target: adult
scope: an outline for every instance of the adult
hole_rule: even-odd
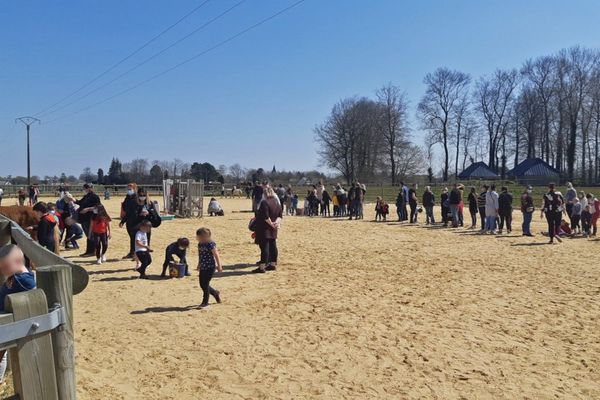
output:
[[[552,244],[555,237],[560,243],[562,241],[559,235],[562,219],[562,215],[565,211],[565,204],[564,199],[561,193],[555,191],[555,184],[551,182],[548,186],[548,191],[544,196],[544,204],[541,213],[541,217],[546,216],[548,227],[548,235],[550,239],[549,243]]]
[[[256,181],[252,190],[252,211],[255,212],[258,210],[258,206],[261,201],[262,201],[263,197],[263,192],[264,192],[263,188],[258,181]]]
[[[20,187],[17,193],[18,203],[20,206],[24,206],[25,205],[25,201],[27,197],[27,195],[22,187]]]
[[[351,185],[350,190],[349,188],[347,196],[348,210],[349,220],[352,220],[353,216],[357,215],[355,210],[357,191],[360,189],[357,189],[356,184],[354,181]]]
[[[577,197],[577,192],[572,183],[571,182],[567,182],[566,187],[567,185],[567,190],[565,194],[565,200],[566,212],[569,217],[570,220],[572,220],[572,215],[574,203],[574,201]]]
[[[485,209],[486,213],[486,227],[485,232],[491,234],[496,234],[496,221],[498,217],[499,210],[498,195],[495,189],[495,185],[491,184],[486,194],[486,205]]]
[[[442,190],[441,197],[440,196],[441,204],[441,210],[443,226],[447,227],[449,221],[448,217],[450,213],[449,202],[449,195],[448,190],[445,186]]]
[[[417,196],[418,184],[414,183],[410,189],[408,194],[409,198],[408,202],[410,209],[410,223],[417,223],[418,215],[418,200]]]
[[[322,215],[324,213],[323,206],[323,193],[325,190],[325,188],[321,180],[319,180],[318,183],[315,188],[316,192],[316,197],[319,203],[319,213]]]
[[[122,259],[130,259],[134,257],[135,247],[135,237],[139,223],[138,218],[138,213],[137,184],[132,182],[127,185],[127,193],[121,205],[121,210],[119,227],[125,226],[130,240],[128,253]]]
[[[450,212],[452,217],[452,227],[456,229],[459,225],[459,207],[462,200],[462,192],[459,188],[459,186],[456,182],[454,185],[453,183],[453,188],[450,192],[449,197]]]
[[[285,203],[286,191],[282,184],[279,184],[276,191],[276,194],[282,206],[282,208]]]
[[[408,209],[409,195],[409,188],[405,183],[401,182],[401,190],[403,203],[402,208],[402,221],[408,221],[409,219]]]
[[[294,194],[291,184],[290,186],[289,184],[285,191],[285,207],[286,215],[290,215],[291,213],[291,209],[292,201]]]
[[[396,208],[398,219],[398,221],[404,221],[404,215],[403,210],[405,206],[404,197],[404,195],[402,189],[399,190],[396,200]]]
[[[499,207],[500,226],[499,224],[499,233],[502,233],[505,225],[508,233],[512,233],[512,214],[513,208],[512,204],[513,202],[513,198],[512,194],[508,192],[508,188],[506,186],[502,186],[498,201]]]
[[[481,222],[481,230],[482,234],[485,230],[486,212],[486,197],[489,187],[488,185],[483,185],[482,187],[482,191],[479,195],[477,199],[477,205]]]
[[[525,190],[521,196],[521,211],[523,215],[522,232],[522,236],[534,236],[531,232],[530,228],[533,215],[535,210],[533,197],[531,195],[532,191],[532,187],[528,186]]]
[[[263,273],[267,271],[275,271],[277,268],[278,255],[277,242],[278,232],[282,216],[282,210],[281,206],[275,199],[276,195],[272,188],[268,187],[265,192],[266,198],[261,202],[256,214],[256,223],[255,227],[256,241],[260,248],[261,252],[261,258],[258,268],[253,271],[255,273]]]
[[[35,189],[33,185],[30,185],[28,189],[28,193],[29,205],[32,206],[37,202],[37,200],[35,194]]]
[[[422,197],[422,202],[426,212],[426,225],[435,225],[435,219],[434,215],[433,210],[435,203],[435,196],[432,191],[430,186],[426,186],[425,191]]]
[[[478,196],[476,192],[476,188],[475,187],[471,187],[469,195],[468,194],[469,211],[471,218],[472,223],[470,229],[476,229],[477,225],[477,215],[479,211],[478,208]]]
[[[81,225],[86,236],[86,250],[80,257],[91,257],[95,255],[95,244],[90,235],[91,229],[90,231],[91,221],[93,216],[95,207],[101,204],[100,199],[94,191],[93,185],[89,183],[85,183],[83,186],[84,195],[80,200],[74,201],[79,207],[77,211],[77,220]]]

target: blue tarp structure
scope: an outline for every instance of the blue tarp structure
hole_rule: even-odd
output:
[[[507,173],[508,177],[529,184],[546,184],[553,181],[558,183],[560,176],[559,171],[538,157],[524,160]]]
[[[483,179],[492,180],[501,178],[500,176],[490,169],[486,163],[482,162],[477,162],[472,164],[458,175],[458,178],[462,180]]]

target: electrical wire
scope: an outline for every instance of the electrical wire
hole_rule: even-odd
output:
[[[115,98],[127,93],[164,75],[226,44],[234,40],[248,32],[261,26],[262,25],[292,9],[304,2],[306,0],[298,0],[292,4],[248,27],[222,41],[183,61],[146,79],[117,93],[76,111],[51,120],[45,123],[48,124],[75,115],[107,102]]]
[[[169,31],[199,10],[212,0],[205,0],[200,4],[155,36],[153,37],[135,50],[86,83],[74,91],[42,110],[33,115],[37,117],[45,113],[86,88],[104,76],[135,55]]]

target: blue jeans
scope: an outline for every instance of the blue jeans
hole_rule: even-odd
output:
[[[524,234],[531,234],[530,229],[530,225],[532,220],[533,214],[533,212],[523,212],[523,217],[522,230]]]
[[[429,224],[435,224],[435,220],[433,210],[433,206],[427,206],[425,207],[426,213],[426,223]]]
[[[450,204],[450,209],[452,217],[452,225],[453,227],[457,227],[459,224],[459,205],[457,204]]]
[[[486,231],[490,232],[495,230],[496,226],[496,222],[497,218],[496,216],[486,216]]]

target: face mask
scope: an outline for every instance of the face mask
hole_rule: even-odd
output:
[[[96,209],[94,209],[93,212],[93,214],[98,214],[98,210]]]
[[[49,214],[55,215],[56,213],[57,212],[53,210],[49,212],[51,213]]]
[[[139,198],[140,201],[145,201],[146,199],[146,197],[144,196],[142,196],[140,197]]]
[[[128,189],[127,192],[128,195],[132,195],[134,194],[134,190],[132,189]]]
[[[183,250],[187,250],[186,249],[185,247],[181,247],[180,245],[179,249],[183,251]]]

